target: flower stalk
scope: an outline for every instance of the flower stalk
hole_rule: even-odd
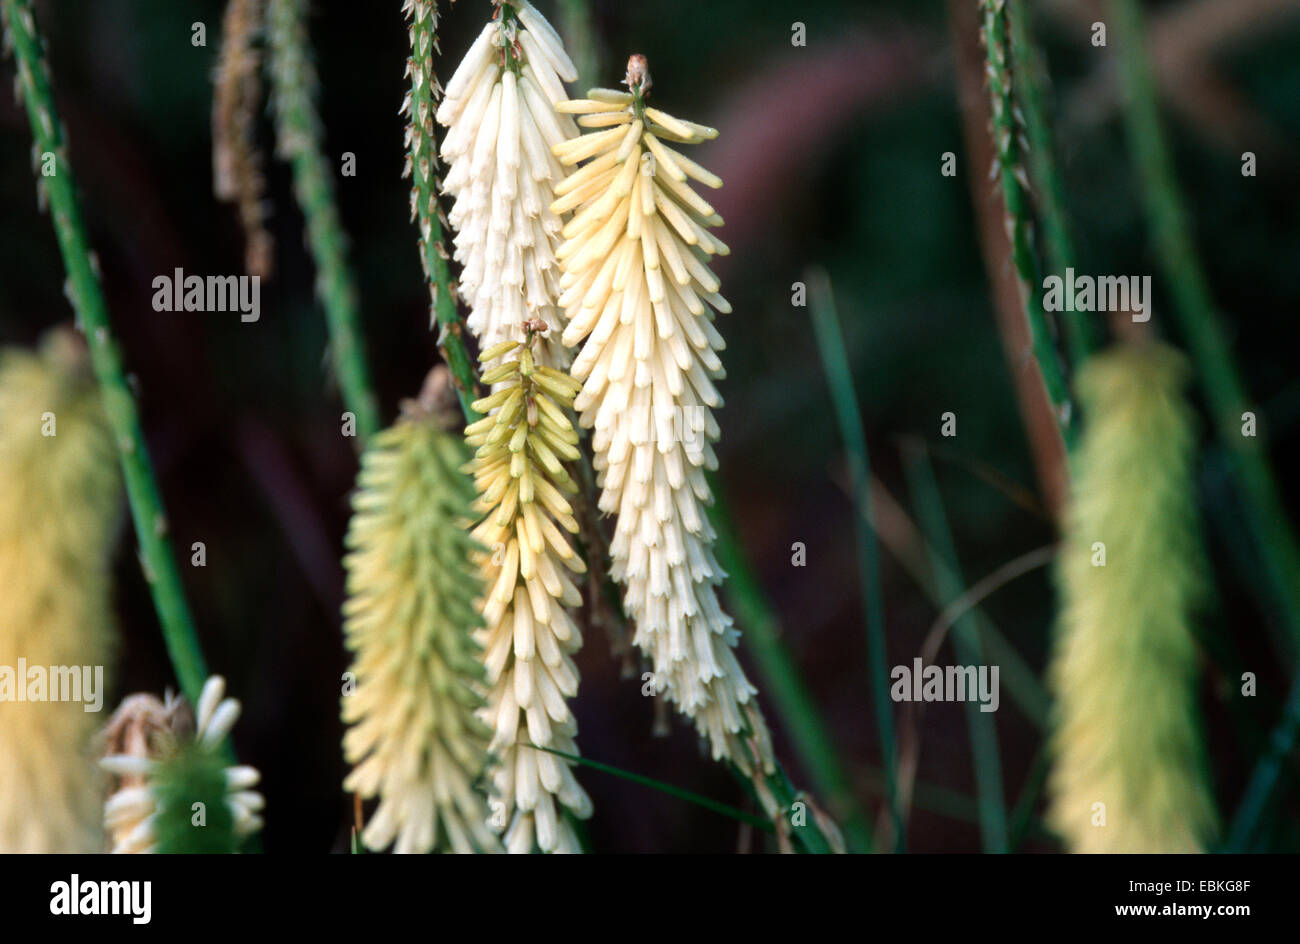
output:
[[[981,36],[986,55],[985,75],[990,99],[993,143],[996,159],[994,170],[1000,182],[1005,208],[1005,223],[1011,245],[1012,261],[1020,280],[1022,304],[1030,330],[1032,352],[1038,364],[1047,393],[1067,448],[1073,445],[1077,424],[1060,358],[1041,301],[1039,268],[1033,245],[1033,214],[1028,196],[1029,184],[1021,158],[1029,149],[1022,130],[1023,117],[1016,103],[1006,0],[981,0],[982,17]]]
[[[159,618],[170,659],[184,693],[196,702],[208,674],[191,612],[185,597],[153,467],[147,451],[135,398],[126,378],[121,352],[113,337],[95,256],[89,246],[71,166],[68,162],[63,129],[53,100],[50,79],[30,0],[0,0],[5,30],[14,51],[20,93],[29,118],[37,155],[53,154],[55,173],[38,178],[38,194],[48,202],[67,277],[67,292],[89,346],[92,364],[123,470],[142,566]]]
[[[1245,519],[1260,554],[1273,599],[1285,625],[1285,635],[1278,639],[1278,647],[1294,667],[1300,646],[1300,550],[1268,458],[1263,437],[1242,435],[1243,415],[1257,410],[1232,354],[1233,347],[1214,305],[1212,292],[1192,239],[1190,216],[1177,179],[1156,103],[1154,87],[1145,53],[1143,16],[1134,0],[1109,0],[1108,7],[1116,27],[1123,112],[1129,144],[1142,185],[1140,194],[1159,263],[1173,298],[1173,312],[1177,317],[1212,416],[1214,429],[1228,456],[1233,477],[1244,501]]]
[[[412,177],[411,218],[418,222],[421,265],[430,291],[430,326],[439,325],[438,347],[455,383],[463,414],[467,422],[477,419],[471,404],[478,394],[473,363],[462,336],[464,329],[454,298],[454,286],[443,241],[443,219],[438,204],[438,196],[442,188],[438,175],[437,151],[434,124],[439,86],[434,70],[433,55],[438,49],[437,29],[438,7],[436,0],[405,0],[403,10],[407,20],[411,54],[407,62],[407,73],[412,81],[400,112],[408,117],[405,139],[407,158],[404,176]]]
[[[355,415],[358,445],[363,447],[380,428],[380,414],[365,354],[356,277],[348,260],[346,235],[339,218],[332,180],[334,171],[324,153],[322,125],[314,102],[318,81],[310,53],[306,0],[268,0],[266,15],[272,107],[275,120],[278,156],[292,167],[295,195],[306,220],[307,242],[317,269],[315,288],[325,312],[334,367],[346,409]]]

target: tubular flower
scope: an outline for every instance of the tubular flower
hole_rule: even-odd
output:
[[[482,715],[494,730],[493,805],[498,825],[506,828],[506,847],[511,852],[581,852],[579,841],[555,802],[580,819],[591,815],[591,801],[574,776],[569,762],[538,747],[575,755],[576,722],[565,699],[575,696],[580,676],[571,656],[581,646],[581,633],[565,608],[581,605],[581,595],[566,571],[581,575],[586,569],[564,533],[576,534],[580,528],[564,495],[578,491],[562,462],[579,459],[578,437],[567,415],[579,386],[565,374],[533,362],[533,330],[543,329],[541,322],[529,327],[526,343],[507,341],[482,353],[483,365],[511,356],[483,374],[483,382],[498,385],[495,393],[473,404],[486,417],[466,428],[466,441],[478,451],[466,470],[474,475],[479,497],[473,509],[483,516],[471,533],[484,550],[475,555],[484,579],[482,645],[491,694]]]
[[[1080,371],[1078,389],[1088,425],[1079,448],[1075,486],[1067,515],[1058,576],[1063,605],[1049,678],[1057,699],[1049,823],[1076,853],[1200,852],[1215,828],[1215,815],[1204,769],[1196,706],[1197,652],[1189,622],[1203,576],[1191,467],[1194,440],[1189,413],[1180,393],[1186,370],[1179,354],[1162,344],[1120,349],[1097,356]]]
[[[578,134],[572,118],[556,113],[553,106],[567,98],[561,80],[573,81],[578,75],[556,31],[526,0],[499,5],[499,17],[485,26],[448,83],[436,119],[448,129],[440,152],[449,167],[443,190],[454,199],[448,220],[455,229],[454,258],[463,265],[458,288],[470,311],[466,323],[485,348],[522,337],[524,322],[538,318],[553,329],[562,325],[556,301],[559,275],[554,254],[561,228],[560,216],[551,210],[553,187],[565,176],[551,149]],[[540,338],[536,354],[545,365],[564,366],[568,359],[563,349]]]
[[[90,684],[98,671],[97,698],[111,682],[111,664],[116,634],[110,598],[110,569],[114,539],[121,513],[121,488],[114,446],[80,340],[71,331],[48,334],[39,354],[15,350],[0,352],[0,586],[0,852],[66,853],[99,851],[103,843],[99,813],[104,794],[89,742],[98,724],[90,690],[76,689],[79,700],[53,700],[54,666]],[[37,667],[50,675],[36,691],[29,674]]]
[[[560,301],[569,320],[562,337],[565,346],[583,344],[570,373],[584,385],[575,402],[584,427],[593,428],[594,463],[602,490],[599,508],[617,515],[610,574],[625,586],[625,608],[636,624],[634,641],[652,661],[657,690],[678,706],[708,739],[715,759],[730,759],[748,774],[773,769],[770,740],[751,685],[733,654],[739,634],[720,607],[715,590],[725,576],[711,550],[715,535],[705,511],[713,499],[704,472],[718,465],[712,446],[720,432],[710,409],[722,405],[713,381],[725,376],[718,354],[725,344],[713,324],[714,311],[730,311],[707,260],[729,249],[708,230],[723,221],[691,188],[688,178],[716,188],[722,181],[671,146],[715,138],[717,131],[672,117],[643,103],[649,81],[642,56],[629,61],[628,93],[597,88],[585,99],[560,103],[560,112],[579,115],[582,126],[602,129],[552,148],[567,167],[588,161],[557,187],[553,213],[576,212],[563,231],[566,240],[557,251],[563,270]]]
[[[117,788],[103,809],[114,853],[236,852],[240,840],[261,828],[264,799],[254,788],[261,776],[253,766],[225,767],[218,749],[240,715],[240,702],[225,696],[225,680],[218,675],[207,679],[198,701],[197,724],[186,702],[169,691],[164,702],[149,694],[136,694],[125,699],[105,729],[108,753],[99,764],[118,779]]]
[[[402,420],[377,436],[363,456],[346,544],[347,598],[344,609],[346,645],[354,654],[355,691],[343,693],[342,719],[351,726],[342,741],[346,758],[353,766],[344,787],[381,802],[360,838],[372,850],[393,846],[398,853],[499,851],[499,842],[486,824],[488,810],[474,787],[486,763],[488,729],[474,716],[483,701],[476,691],[482,672],[471,635],[479,620],[474,605],[479,581],[467,561],[472,544],[463,527],[473,497],[468,480],[457,470],[467,457],[459,437],[448,432],[449,419],[435,415],[427,400],[418,405],[408,403]]]

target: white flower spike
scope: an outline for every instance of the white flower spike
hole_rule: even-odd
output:
[[[440,153],[449,166],[443,189],[453,200],[448,220],[455,229],[454,257],[462,266],[458,290],[470,309],[466,324],[485,348],[522,337],[524,323],[538,318],[552,329],[563,326],[556,303],[559,275],[554,252],[560,238],[561,219],[550,207],[564,172],[551,149],[578,135],[572,118],[556,113],[554,106],[567,98],[562,82],[576,80],[577,71],[552,26],[525,0],[498,4],[497,16],[484,27],[449,81],[435,118],[448,129]],[[542,364],[564,366],[568,359],[560,345],[541,339],[536,352]]]
[[[552,213],[574,212],[557,253],[563,269],[560,302],[568,317],[562,343],[583,346],[571,366],[572,377],[584,385],[575,402],[584,427],[593,428],[594,463],[602,489],[600,509],[617,516],[610,573],[625,586],[625,607],[637,626],[634,641],[652,661],[656,686],[709,740],[714,758],[730,760],[750,776],[774,769],[769,736],[754,694],[733,652],[739,635],[717,601],[716,588],[725,577],[711,549],[715,536],[705,510],[713,499],[704,472],[717,466],[712,444],[720,434],[711,410],[723,403],[712,381],[725,376],[718,353],[725,345],[713,324],[714,313],[731,311],[707,262],[728,248],[709,231],[723,220],[688,184],[688,178],[716,188],[722,181],[672,146],[714,138],[718,132],[644,105],[650,77],[643,56],[629,59],[628,92],[596,89],[585,99],[563,102],[557,108],[595,131],[552,147],[562,164],[576,168],[557,188]]]

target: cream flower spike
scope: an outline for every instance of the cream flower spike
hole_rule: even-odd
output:
[[[562,81],[575,81],[578,73],[554,29],[527,0],[498,4],[496,17],[483,29],[448,82],[435,118],[448,129],[440,153],[449,166],[443,189],[453,200],[448,220],[455,229],[454,257],[462,266],[458,290],[469,308],[467,324],[484,348],[521,337],[525,321],[540,319],[553,329],[563,326],[556,303],[559,275],[554,253],[560,238],[561,220],[549,207],[555,197],[553,188],[565,175],[551,148],[578,135],[573,119],[556,113],[554,106],[567,98]],[[536,351],[541,363],[562,367],[567,364],[567,352],[542,338]]]
[[[99,761],[102,768],[118,779],[117,788],[105,804],[104,817],[113,853],[153,853],[159,850],[159,816],[164,797],[160,776],[166,772],[168,764],[186,748],[193,748],[209,761],[217,759],[216,751],[239,717],[241,706],[237,700],[225,697],[225,680],[214,675],[206,681],[199,700],[196,724],[185,701],[169,691],[163,701],[148,693],[127,697],[107,724],[105,735],[110,753]],[[249,765],[226,767],[223,773],[224,801],[231,818],[234,838],[243,838],[259,830],[263,824],[260,813],[264,806],[263,796],[253,788],[260,782],[260,773]],[[184,808],[188,817],[188,798]]]
[[[540,321],[527,326],[525,342],[508,341],[482,352],[483,380],[498,390],[473,405],[487,416],[466,428],[466,442],[478,451],[466,470],[472,473],[480,496],[473,509],[482,516],[471,533],[484,550],[474,558],[482,571],[485,593],[481,603],[484,627],[479,636],[491,694],[481,716],[493,730],[493,812],[509,852],[581,853],[580,843],[562,812],[584,819],[591,814],[591,801],[572,773],[571,763],[538,747],[574,755],[577,726],[566,700],[576,695],[580,675],[571,657],[582,644],[580,631],[566,608],[581,605],[582,595],[569,576],[587,571],[564,533],[576,534],[579,527],[565,495],[578,489],[561,462],[578,460],[578,436],[568,416],[578,384],[561,372],[535,363],[532,352],[544,327]]]
[[[0,853],[87,853],[103,849],[102,812],[104,786],[90,742],[100,722],[91,704],[61,700],[15,701],[11,685],[26,686],[27,676],[19,661],[26,659],[28,666],[90,665],[104,667],[96,686],[100,697],[115,684],[117,632],[112,601],[113,550],[122,513],[121,483],[114,441],[103,410],[84,342],[69,329],[57,329],[44,337],[39,353],[9,348],[0,349],[0,571],[0,673],[16,677],[0,680]]]
[[[749,775],[773,769],[770,740],[751,685],[733,653],[739,634],[719,605],[715,589],[725,576],[711,550],[715,535],[705,511],[713,499],[704,473],[717,465],[711,444],[720,434],[710,409],[723,403],[712,381],[725,376],[718,354],[725,344],[713,324],[714,311],[731,311],[707,262],[728,248],[708,231],[723,221],[690,187],[688,177],[715,189],[722,181],[671,146],[714,138],[718,132],[644,105],[644,95],[650,84],[644,56],[631,57],[626,82],[632,92],[594,89],[588,98],[560,103],[559,112],[578,115],[581,126],[598,130],[552,148],[567,167],[587,161],[557,187],[553,213],[574,212],[557,253],[563,269],[561,302],[569,321],[561,339],[566,346],[583,344],[570,372],[584,387],[575,402],[584,427],[593,428],[594,463],[602,489],[600,510],[617,515],[610,574],[626,587],[625,606],[636,625],[635,642],[652,661],[657,689],[694,721],[717,759],[729,759]]]
[[[475,604],[481,588],[469,556],[476,548],[464,529],[474,497],[472,484],[459,470],[469,457],[460,434],[450,428],[460,418],[449,371],[440,364],[430,372],[419,399],[403,402],[401,419],[374,439],[363,455],[346,542],[347,598],[343,608],[346,646],[354,655],[355,690],[342,696],[345,759],[354,766],[343,786],[379,803],[359,837],[368,848],[402,853],[502,851],[497,836],[488,824],[489,809],[478,787],[488,759],[489,728],[475,717],[482,704],[482,669],[472,635],[481,622]]]

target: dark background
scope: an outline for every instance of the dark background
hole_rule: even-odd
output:
[[[969,582],[1053,538],[1048,518],[1017,503],[988,471],[1035,492],[1037,486],[993,314],[977,239],[944,5],[913,2],[592,2],[600,85],[616,85],[629,52],[648,56],[658,108],[720,128],[721,137],[692,153],[727,182],[716,199],[732,254],[716,267],[735,310],[718,325],[727,339],[720,473],[743,542],[866,805],[879,809],[878,748],[867,683],[865,638],[842,450],[806,309],[791,307],[791,286],[811,263],[825,266],[833,281],[876,473],[906,506],[899,444],[911,437],[930,441],[944,502]],[[356,464],[351,442],[339,435],[340,404],[327,367],[325,330],[286,166],[271,158],[271,126],[263,121],[277,269],[262,287],[262,320],[244,325],[236,314],[154,313],[150,283],[156,275],[240,273],[242,241],[232,208],[215,202],[211,186],[210,81],[220,41],[221,3],[166,0],[54,0],[36,4],[112,317],[132,373],[207,659],[245,706],[235,745],[265,775],[267,852],[344,850],[350,812],[339,745],[341,545]],[[1300,390],[1293,323],[1300,307],[1300,163],[1300,15],[1271,19],[1197,61],[1232,90],[1250,129],[1234,138],[1211,109],[1173,107],[1165,112],[1205,265],[1287,489],[1300,473]],[[357,176],[334,181],[361,289],[365,337],[386,421],[437,358],[401,167],[407,38],[399,2],[317,2],[312,22],[328,154],[356,153]],[[1118,116],[1108,51],[1087,45],[1093,2],[1044,3],[1037,25],[1054,77],[1055,135],[1086,273],[1156,273]],[[620,680],[604,637],[591,632],[580,658],[579,743],[584,755],[743,806],[741,788],[697,749],[693,733],[677,723],[670,738],[651,738],[652,708],[634,680]],[[0,343],[26,345],[71,315],[50,222],[36,207],[26,117],[7,95],[0,108]],[[1273,725],[1286,679],[1267,645],[1268,610],[1213,443],[1207,435],[1199,475],[1218,596],[1202,631],[1230,642],[1262,684],[1247,721],[1261,732]],[[589,769],[580,774],[596,805],[588,836],[597,851],[728,851],[745,846],[735,822],[646,788]],[[979,849],[963,706],[943,703],[927,709],[919,779],[932,787],[911,815],[910,847],[921,852]],[[119,695],[173,684],[155,616],[128,534],[119,549],[118,603],[124,638]],[[983,609],[1034,667],[1044,664],[1054,600],[1049,575],[1040,568],[993,595]],[[1236,684],[1208,665],[1203,694],[1219,810],[1231,814],[1254,759],[1224,707]],[[937,611],[889,553],[881,554],[890,663],[911,662]],[[1041,739],[1005,695],[997,716],[1008,802],[1017,798]],[[443,14],[443,81],[491,10],[485,1],[462,0]],[[1267,826],[1276,848],[1300,849],[1293,768]],[[796,782],[808,784],[769,700],[763,702]],[[1157,328],[1178,343],[1177,329],[1160,312],[1167,295],[1156,277]],[[958,439],[939,440],[939,415],[958,413]],[[1240,176],[1240,151],[1260,152],[1258,177]],[[191,542],[206,542],[207,568],[188,567]],[[942,152],[958,154],[958,177],[939,175]],[[807,23],[808,46],[791,48],[793,21]],[[191,46],[192,22],[207,24],[207,47]],[[807,566],[791,566],[792,543],[806,544]],[[1152,20],[1191,3],[1151,4]],[[1023,848],[1050,852],[1055,841],[1037,837]],[[564,32],[555,2],[537,5]]]

